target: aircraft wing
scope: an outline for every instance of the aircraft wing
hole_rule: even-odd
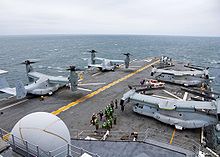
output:
[[[57,76],[53,76],[47,75],[37,72],[30,72],[29,71],[28,76],[34,79],[45,79],[49,80],[50,83],[59,84],[65,84],[69,83],[69,81],[67,77]]]
[[[60,76],[56,77],[58,76],[48,76],[48,79],[50,83],[59,84],[68,84],[69,83],[69,79],[66,77]]]
[[[157,69],[156,72],[161,73],[169,74],[179,76],[190,75],[194,76],[192,75],[203,75],[204,73],[204,71],[195,70],[193,71],[181,71],[171,70]]]
[[[102,68],[103,66],[100,64],[89,64],[90,67]]]
[[[101,61],[106,59],[104,58],[95,57],[94,59],[97,60],[101,60]]]
[[[12,95],[16,96],[16,88],[13,88],[8,87],[0,89],[0,92],[6,93]]]
[[[125,63],[125,61],[123,60],[109,60],[113,63]]]
[[[173,110],[177,108],[190,109],[190,110],[195,109],[202,110],[200,109],[215,110],[219,108],[220,111],[220,100],[216,102],[209,102],[191,101],[187,101],[172,99],[166,100],[168,99],[163,99],[151,96],[145,95],[138,93],[137,93],[133,90],[131,90],[124,94],[122,100],[124,100],[130,98],[130,100],[133,100],[143,102],[147,104],[157,105],[160,108],[166,110]]]
[[[34,79],[45,78],[49,76],[38,72],[29,72],[28,75],[28,77],[30,77]]]
[[[192,75],[190,76],[197,75],[202,75],[205,73],[202,71],[195,70],[193,71],[174,71],[175,76],[176,75],[181,75],[179,76],[186,75]]]
[[[179,71],[169,70],[160,69],[156,69],[156,72],[160,73],[173,75],[182,76],[183,74],[183,73]]]
[[[16,89],[14,88],[10,88],[8,83],[6,79],[3,77],[1,77],[0,80],[0,92],[7,93],[7,94],[16,95]],[[6,71],[1,71],[2,73],[0,74],[7,73]]]

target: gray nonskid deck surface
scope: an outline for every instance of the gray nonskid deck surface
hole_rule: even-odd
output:
[[[2,156],[5,157],[22,157],[22,155],[20,155],[17,153],[11,150],[13,149],[10,148],[1,153]]]
[[[102,92],[88,100],[75,106],[72,108],[60,114],[59,117],[67,124],[69,129],[72,137],[76,134],[72,134],[75,129],[82,130],[93,130],[96,128],[90,125],[90,119],[93,113],[97,113],[105,108],[111,101],[111,100],[118,99],[118,100],[122,97],[123,93],[127,92],[129,90],[128,85],[131,84],[139,84],[140,80],[144,78],[150,78],[150,74],[151,68],[145,70],[118,84]],[[120,111],[120,104],[115,111],[117,115],[117,125],[114,125],[112,129],[114,131],[120,131],[133,132],[135,131],[140,132],[144,132],[150,128],[159,130],[170,135],[169,139],[166,139],[168,144],[172,134],[174,127],[160,122],[154,119],[134,113],[132,109],[132,104],[126,104],[124,113]],[[176,135],[174,141],[183,137],[185,137],[189,139],[193,139],[199,142],[200,136],[200,129],[191,129],[193,130],[188,130],[176,131]],[[158,95],[170,96],[165,93],[158,90],[154,91],[154,93],[158,93]],[[173,86],[171,84],[170,88],[175,89]]]
[[[141,72],[134,75],[126,80],[119,83],[111,87],[89,99],[83,102],[78,104],[63,112],[58,115],[66,124],[70,131],[71,137],[75,137],[75,130],[81,130],[79,131],[88,130],[95,130],[94,126],[90,126],[90,119],[93,113],[97,113],[105,108],[112,100],[121,98],[123,94],[129,90],[128,85],[133,84],[139,84],[140,80],[144,78],[152,78],[150,75],[151,68],[147,68]],[[90,93],[91,92],[82,91],[78,90],[77,92],[73,93],[71,91],[64,88],[55,93],[51,96],[46,97],[44,101],[42,101],[38,98],[29,99],[29,100],[25,102],[7,109],[3,110],[4,114],[0,116],[0,127],[8,131],[12,129],[16,122],[27,114],[39,111],[51,112],[56,110]],[[140,132],[145,132],[147,129],[152,128],[166,133],[170,137],[165,139],[165,143],[169,143],[174,127],[160,122],[152,118],[136,114],[132,110],[132,104],[128,103],[125,107],[125,111],[121,113],[120,107],[114,111],[117,115],[117,125],[114,125],[112,129],[113,131]],[[138,67],[127,70],[122,68],[118,69],[114,72],[99,73],[95,77],[91,71],[85,74],[84,79],[81,83],[98,82],[104,82],[108,84],[129,74],[133,71],[138,69],[143,66],[150,63],[143,61],[137,61],[132,63],[133,66],[138,66]],[[191,140],[192,139],[199,142],[200,138],[200,129],[194,129],[192,130],[187,130],[177,131],[173,140],[175,142],[180,142],[183,138]],[[178,91],[179,87],[172,85],[167,85],[166,90],[173,91]],[[83,86],[84,88],[88,88],[94,91],[105,85],[100,85],[96,86]],[[153,92],[156,94],[166,96],[170,96],[160,90],[155,90],[151,92]],[[4,102],[0,102],[0,108],[5,107],[6,103]]]
[[[47,112],[51,112],[56,110],[63,106],[64,106],[90,93],[90,92],[79,90],[73,93],[71,91],[64,88],[64,89],[59,90],[51,96],[46,97],[45,101],[40,101],[40,98],[33,98],[18,105],[9,108],[2,111],[3,113],[0,117],[0,127],[6,130],[10,131],[17,121],[26,115],[30,113],[41,111]],[[103,83],[103,82],[107,84],[124,76],[139,68],[136,68],[131,70],[121,68],[123,69],[119,69],[114,72],[110,72],[98,73],[98,75],[93,76],[90,74],[86,73],[84,79],[82,83],[98,82]],[[0,108],[7,107],[5,106],[10,105],[16,103],[16,101],[12,100],[11,99],[11,103],[7,101],[6,102],[4,101],[0,102]],[[105,85],[99,85],[97,86],[83,86],[84,88],[88,88],[92,90],[96,90]],[[143,61],[138,61],[140,62],[134,62],[133,65],[138,65],[142,66],[147,63]],[[79,108],[83,110],[82,106]],[[69,109],[73,111],[74,108]],[[67,112],[63,112],[62,115],[66,113]],[[88,101],[92,104],[91,101],[87,100]],[[82,104],[84,103],[77,105],[78,106]],[[86,113],[89,114],[93,114],[91,113]],[[72,120],[72,118],[69,119]],[[68,127],[68,122],[67,125]]]
[[[72,144],[97,154],[103,157],[136,157],[138,156],[143,157],[147,156],[152,157],[183,157],[191,155],[193,155],[193,153],[183,149],[180,149],[176,147],[166,145],[160,146],[156,144],[148,142],[132,142],[110,141],[99,141],[79,140],[72,140]]]

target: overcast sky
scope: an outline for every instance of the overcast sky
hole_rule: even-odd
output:
[[[0,0],[0,35],[16,34],[135,34],[158,35],[178,35],[201,36],[220,36],[220,0]]]

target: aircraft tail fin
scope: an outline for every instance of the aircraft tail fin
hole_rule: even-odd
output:
[[[26,68],[26,74],[27,74],[29,82],[33,82],[34,80],[34,79],[28,76],[28,73],[34,71],[32,66],[30,65],[32,64],[36,62],[37,61],[33,61],[27,60],[23,62],[20,64],[25,64]]]
[[[16,97],[17,99],[21,99],[25,97],[26,97],[27,93],[27,92],[22,82],[20,81],[16,81]]]
[[[7,81],[4,77],[0,77],[0,89],[6,88],[10,86],[9,85]]]
[[[32,71],[33,71],[33,67],[30,65],[37,62],[35,61],[33,61],[27,60],[23,62],[20,64],[25,64],[26,66],[26,73],[28,73]]]
[[[78,78],[79,80],[78,75],[76,72],[77,68],[76,70],[75,66],[69,66],[71,67],[67,70],[70,70],[69,80],[71,87],[71,89],[73,92],[77,90],[78,82]]]

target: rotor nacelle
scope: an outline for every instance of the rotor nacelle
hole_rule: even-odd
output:
[[[69,68],[67,68],[67,70],[72,71],[76,71],[76,67],[74,66],[69,66]]]
[[[127,56],[131,56],[131,54],[129,53],[123,53],[123,55]]]
[[[97,51],[95,50],[91,50],[87,52],[93,53],[97,53]]]
[[[94,64],[95,64],[95,53],[97,53],[97,51],[95,50],[89,50],[91,51],[87,51],[91,53],[91,63]]]
[[[78,71],[84,71],[81,69],[76,68],[76,66],[68,66],[70,67],[65,70],[69,70],[70,72],[69,77],[69,81],[71,86],[71,90],[74,91],[78,90],[77,89],[78,84],[78,80],[79,78],[77,73],[75,72]]]
[[[126,56],[126,57],[124,61],[125,63],[125,68],[128,68],[129,67],[130,59],[131,54],[129,53],[124,53],[122,54]]]
[[[36,61],[32,60],[26,60],[20,64],[25,64],[26,66],[26,72],[28,76],[28,73],[34,71],[32,66],[30,65],[37,62],[37,59]],[[28,78],[29,82],[33,82],[35,80],[29,77]]]
[[[37,62],[37,59],[36,61],[34,60],[25,60],[25,61],[20,64],[22,64],[29,65]]]

